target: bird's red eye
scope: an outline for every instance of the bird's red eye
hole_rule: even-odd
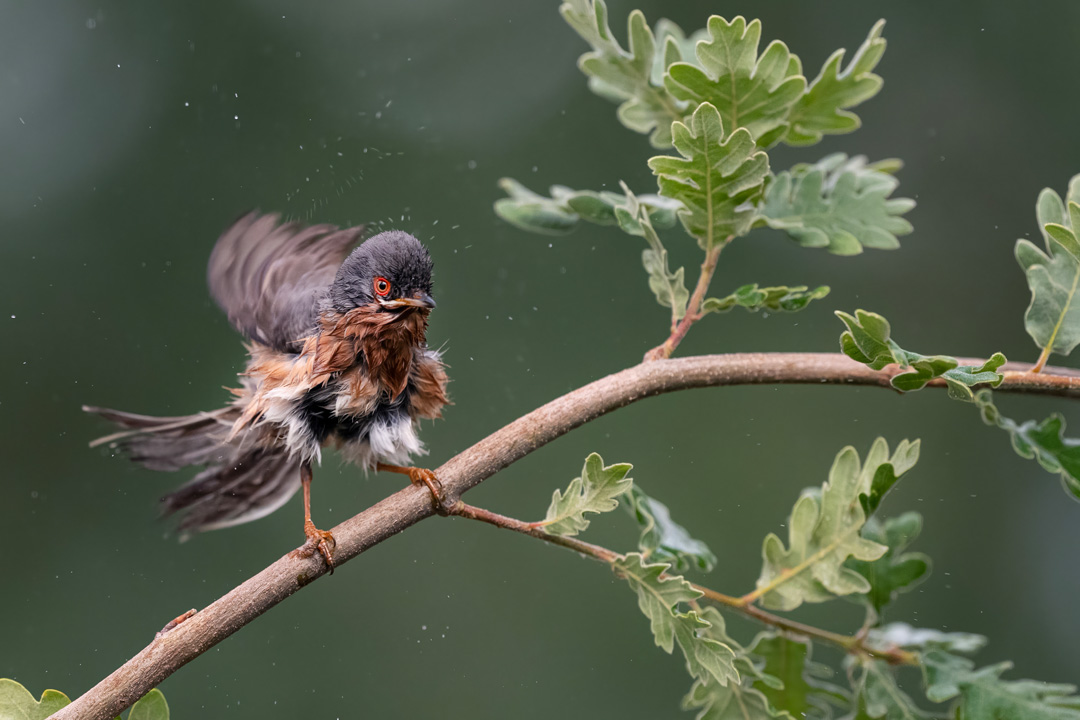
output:
[[[375,278],[374,283],[374,290],[377,295],[381,297],[385,297],[389,294],[391,287],[390,282],[385,278],[380,276]]]

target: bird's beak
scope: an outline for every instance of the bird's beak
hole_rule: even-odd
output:
[[[417,293],[414,297],[408,298],[402,298],[379,302],[384,308],[394,309],[412,307],[424,309],[432,309],[436,307],[436,303],[430,295],[426,293]]]

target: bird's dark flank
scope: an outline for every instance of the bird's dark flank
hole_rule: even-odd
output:
[[[310,481],[323,447],[332,446],[361,467],[407,474],[414,483],[425,483],[439,501],[438,486],[431,471],[409,466],[410,456],[425,452],[416,432],[420,418],[438,418],[446,401],[447,378],[439,353],[426,346],[427,317],[432,307],[432,262],[425,247],[407,232],[389,231],[371,237],[350,252],[364,229],[279,224],[277,215],[247,214],[219,238],[208,264],[210,294],[248,341],[249,361],[231,403],[222,409],[179,417],[153,417],[99,408],[84,408],[126,428],[91,444],[110,444],[151,469],[174,470],[193,465],[204,468],[190,481],[163,499],[166,512],[180,512],[180,528],[186,531],[216,529],[257,519],[280,507],[302,486],[304,493],[306,543],[299,554],[322,553],[332,570],[333,537],[315,527],[310,518]]]

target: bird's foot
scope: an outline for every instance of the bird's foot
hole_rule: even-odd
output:
[[[437,477],[433,471],[425,468],[397,466],[379,462],[375,469],[381,471],[393,472],[407,475],[413,485],[426,485],[432,496],[435,509],[441,516],[450,514],[449,509],[452,504],[447,502],[447,497]]]
[[[443,500],[443,492],[438,480],[434,472],[428,469],[413,467],[408,468],[408,476],[413,485],[423,485],[427,487],[435,500],[436,504],[441,505]]]
[[[312,522],[306,521],[304,529],[307,540],[304,545],[290,553],[290,557],[310,558],[317,552],[321,554],[328,566],[332,575],[335,567],[332,555],[336,546],[336,542],[331,532],[317,529]]]

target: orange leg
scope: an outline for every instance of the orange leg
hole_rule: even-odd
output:
[[[443,502],[443,494],[438,481],[433,471],[424,468],[397,466],[379,462],[376,466],[376,471],[384,471],[407,475],[412,483],[418,485],[423,484],[428,488],[432,495],[437,507],[441,506]]]
[[[310,499],[310,487],[313,475],[310,463],[304,463],[301,467],[301,475],[305,513],[304,532],[307,539],[305,544],[289,555],[296,557],[310,557],[317,551],[324,557],[332,575],[335,567],[332,556],[336,543],[331,532],[317,529],[311,520]]]

